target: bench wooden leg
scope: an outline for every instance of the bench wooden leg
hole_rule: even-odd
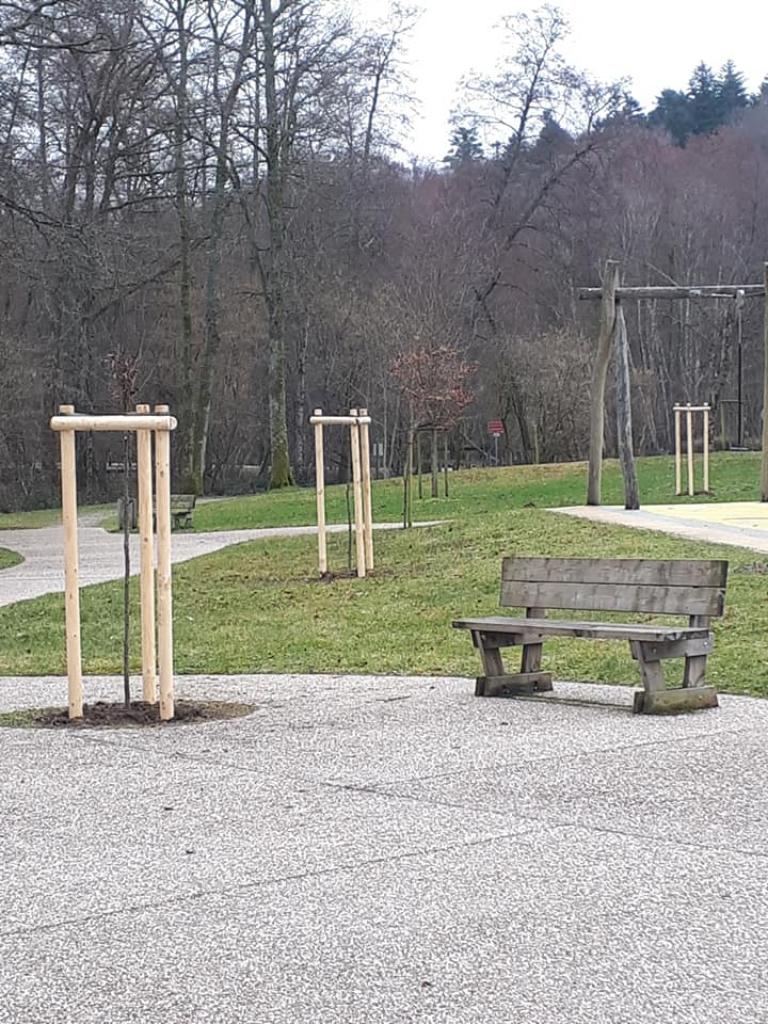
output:
[[[660,655],[667,653],[659,651],[658,646],[640,641],[631,641],[632,656],[638,661],[644,689],[634,694],[634,713],[657,714],[714,707],[718,706],[717,694],[713,687],[704,685],[706,655],[685,656],[683,687],[666,689]]]
[[[552,689],[552,679],[551,674],[538,671],[526,671],[516,674],[506,674],[500,649],[490,644],[487,639],[478,633],[472,637],[480,653],[485,674],[477,678],[475,695],[479,697],[510,696],[517,694],[531,694]],[[535,661],[536,656],[534,652],[530,657]],[[524,664],[527,656],[523,653]],[[532,647],[540,647],[540,645],[528,645]]]

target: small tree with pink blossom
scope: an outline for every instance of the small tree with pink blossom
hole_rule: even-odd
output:
[[[411,525],[410,479],[412,474],[414,438],[421,432],[429,432],[431,437],[432,497],[438,497],[438,433],[445,434],[459,423],[465,409],[474,401],[474,395],[467,385],[477,369],[477,365],[464,360],[458,349],[449,345],[421,347],[402,354],[395,360],[390,369],[408,403],[410,414],[408,437],[408,452],[404,474],[405,488],[405,524]]]

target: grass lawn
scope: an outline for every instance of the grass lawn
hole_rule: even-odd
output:
[[[430,477],[425,475],[423,481],[424,498],[419,499],[414,485],[414,521],[452,518],[499,512],[515,508],[532,507],[542,508],[584,504],[586,492],[586,463],[570,463],[461,471],[449,474],[449,498],[430,499]],[[715,491],[710,496],[674,497],[674,458],[667,456],[653,457],[636,460],[642,504],[759,500],[760,453],[712,453],[710,478]],[[316,523],[315,490],[310,487],[207,501],[197,506],[193,518],[193,530],[202,532],[283,526],[312,525]],[[401,477],[372,483],[373,521],[382,522],[403,521],[403,487]],[[603,503],[623,504],[623,488],[619,465],[616,460],[605,460],[603,481]],[[347,488],[343,484],[326,487],[326,510],[328,523],[347,523]],[[117,520],[112,508],[103,521],[104,528],[117,532]]]
[[[584,504],[586,491],[586,463],[575,463],[464,471],[449,474],[449,499],[414,498],[414,520],[429,520],[491,514],[531,506],[541,508]],[[711,464],[712,497],[674,498],[674,459],[667,456],[639,459],[637,465],[642,504],[701,501],[759,500],[760,454],[751,453],[713,453]],[[212,501],[199,505],[194,514],[194,529],[199,532],[285,525],[310,525],[316,522],[315,492],[313,488],[293,488],[277,492]],[[402,521],[403,481],[393,479],[372,484],[373,521]],[[603,500],[605,504],[622,504],[623,496],[620,468],[614,459],[605,462],[603,482]],[[326,489],[327,522],[347,522],[346,486],[331,486]],[[430,494],[430,479],[424,477],[424,495]]]
[[[61,508],[50,508],[14,513],[0,513],[0,530],[23,529],[35,529],[59,524],[61,520]],[[79,508],[79,516],[94,515],[108,515],[113,508],[111,504],[101,504],[97,505],[84,505]]]
[[[0,570],[2,570],[20,564],[23,560],[22,556],[16,552],[2,547],[0,547]]]
[[[723,690],[768,695],[768,613],[766,564],[755,553],[691,542],[663,535],[582,521],[536,509],[514,509],[502,487],[503,473],[477,474],[474,511],[438,528],[378,534],[376,574],[367,580],[339,579],[327,584],[315,579],[315,540],[311,537],[246,543],[174,568],[176,669],[181,673],[300,672],[341,672],[476,675],[480,665],[466,633],[450,629],[454,616],[496,613],[500,559],[506,553],[661,558],[729,558],[731,571],[725,620],[717,625],[717,642],[709,677]],[[0,610],[0,674],[62,674],[65,668],[62,596],[52,595]],[[82,593],[84,663],[88,673],[118,673],[121,661],[121,584],[111,583],[85,588]],[[545,646],[545,665],[560,678],[635,683],[638,674],[624,643],[555,640]],[[329,538],[330,565],[340,568],[346,563],[346,538],[338,535]],[[537,493],[547,493],[558,473],[554,468],[546,472]],[[133,613],[134,666],[138,668],[138,612]],[[579,499],[568,488],[562,502]],[[535,492],[532,478],[525,493]]]

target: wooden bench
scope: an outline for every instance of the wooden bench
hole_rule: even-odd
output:
[[[192,526],[192,515],[196,502],[196,496],[193,494],[171,494],[170,514],[172,519],[172,528],[175,529]]]
[[[193,494],[172,494],[170,500],[170,513],[172,521],[172,530],[180,529],[182,526],[187,527],[192,527],[192,515],[196,502],[196,496]],[[153,499],[153,529],[156,529],[156,501]]]
[[[480,653],[485,674],[477,679],[476,696],[486,697],[551,691],[552,675],[541,671],[542,645],[548,637],[567,636],[595,640],[628,640],[633,658],[638,662],[644,689],[635,693],[634,712],[653,713],[718,706],[715,689],[705,684],[706,661],[713,648],[710,620],[723,615],[728,563],[724,561],[657,561],[653,560],[509,557],[502,560],[501,607],[525,608],[525,618],[499,617],[455,620],[453,627],[471,631],[473,643]],[[605,612],[638,613],[645,617],[663,615],[687,616],[688,625],[629,624],[612,622],[547,619],[547,609]],[[685,658],[682,687],[666,688],[661,662],[672,658]],[[500,650],[508,646],[522,646],[521,672],[507,675]]]

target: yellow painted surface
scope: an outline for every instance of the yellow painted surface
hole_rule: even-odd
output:
[[[678,504],[652,505],[642,506],[647,513],[681,519],[691,520],[744,528],[768,531],[768,503],[752,502],[734,502],[728,503]]]

